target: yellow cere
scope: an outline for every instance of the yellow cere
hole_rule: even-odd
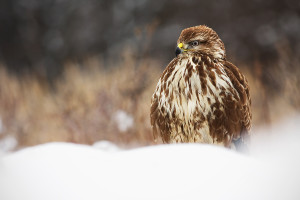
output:
[[[183,43],[179,43],[178,46],[180,48],[184,47],[183,46]]]

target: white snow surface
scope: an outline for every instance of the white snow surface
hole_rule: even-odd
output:
[[[294,126],[288,125],[288,127],[282,126],[275,127],[274,130],[280,130],[280,134],[272,133],[272,137],[262,136],[260,140],[256,138],[250,149],[250,155],[244,155],[221,147],[202,144],[186,144],[160,145],[129,150],[122,150],[113,152],[88,146],[68,143],[51,143],[24,149],[14,153],[3,156],[0,160],[0,200],[7,200],[61,200],[92,200],[96,199],[113,200],[123,199],[128,200],[146,199],[180,200],[185,199],[242,200],[265,200],[300,199],[300,140],[299,129],[289,129],[299,127],[300,121],[297,117]]]
[[[114,152],[122,150],[115,144],[111,142],[106,140],[101,140],[103,141],[98,141],[93,144],[92,146],[95,148],[109,152]]]

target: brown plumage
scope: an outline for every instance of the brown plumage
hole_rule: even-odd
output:
[[[227,147],[232,147],[235,141],[244,142],[249,133],[251,125],[251,113],[250,108],[251,102],[248,84],[244,76],[236,66],[226,60],[225,48],[223,43],[215,31],[208,27],[203,25],[189,28],[183,30],[177,42],[176,57],[169,64],[164,71],[160,78],[155,91],[152,97],[151,108],[151,123],[155,139],[160,135],[164,143],[198,142],[203,143],[218,144]]]

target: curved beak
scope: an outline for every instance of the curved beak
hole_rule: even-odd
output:
[[[175,51],[176,58],[180,53],[182,53],[182,49],[178,47],[177,47]]]
[[[175,51],[176,58],[180,53],[182,53],[184,51],[183,47],[183,43],[179,43]]]

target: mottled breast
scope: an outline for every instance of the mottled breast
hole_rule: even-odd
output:
[[[212,143],[230,146],[232,139],[238,139],[244,127],[243,123],[243,107],[246,103],[247,92],[241,82],[227,65],[232,63],[220,62],[215,61],[206,55],[180,58],[175,58],[167,67],[160,78],[152,98],[151,115],[151,122],[155,136],[160,135],[163,141],[168,143],[179,142],[189,142]]]

